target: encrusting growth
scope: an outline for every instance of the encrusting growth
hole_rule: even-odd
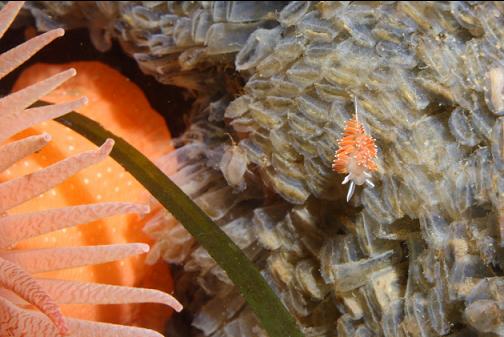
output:
[[[349,189],[347,195],[347,203],[351,198],[355,189],[355,185],[361,185],[365,183],[372,188],[374,186],[370,179],[372,177],[371,172],[377,171],[377,166],[374,160],[377,154],[377,151],[374,138],[367,134],[362,124],[359,122],[357,112],[357,99],[355,99],[355,116],[346,122],[343,136],[338,142],[339,147],[335,154],[334,160],[332,164],[332,168],[334,172],[347,174],[343,181],[343,184],[350,182]]]
[[[159,333],[146,329],[67,318],[63,316],[58,304],[78,303],[85,304],[161,303],[180,311],[182,307],[171,295],[156,290],[52,279],[38,279],[31,275],[36,273],[87,265],[104,263],[147,252],[149,248],[146,244],[121,244],[94,246],[14,250],[16,242],[43,234],[118,214],[135,213],[143,214],[149,211],[149,206],[120,202],[98,203],[37,211],[32,213],[8,214],[9,210],[49,190],[77,172],[106,158],[112,149],[114,142],[108,139],[99,149],[78,154],[33,173],[0,183],[0,249],[0,307],[0,336],[41,336],[46,337],[69,336],[115,336],[119,337],[134,336],[161,337]],[[65,114],[88,102],[85,97],[69,102],[34,108],[29,106],[76,74],[75,69],[69,69],[0,99],[0,142],[4,141],[13,135],[36,124]],[[0,78],[6,75],[51,41],[65,33],[62,29],[55,29],[30,40],[0,56]],[[0,170],[5,170],[18,161],[44,147],[52,139],[48,133],[28,137],[0,146]],[[0,12],[0,38],[23,6],[23,2],[8,2]],[[41,312],[27,309],[27,304],[37,309]]]

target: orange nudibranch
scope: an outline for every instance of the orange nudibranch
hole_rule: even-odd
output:
[[[372,187],[375,185],[370,181],[371,173],[377,170],[377,166],[375,160],[377,154],[377,150],[374,138],[367,134],[363,126],[358,120],[356,112],[354,117],[346,122],[342,138],[338,142],[339,149],[336,151],[332,167],[333,171],[340,173],[347,174],[342,184],[350,183],[347,198],[347,203],[353,195],[355,189],[355,185],[361,185],[365,183]]]
[[[78,74],[43,99],[49,102],[59,103],[86,96],[90,103],[76,110],[97,121],[112,132],[125,139],[150,158],[154,159],[172,150],[169,132],[162,117],[152,109],[141,89],[114,69],[99,62],[76,62],[62,65],[37,64],[25,70],[18,79],[13,90],[18,90],[68,68],[75,68]],[[34,211],[50,208],[109,201],[137,201],[144,190],[140,184],[114,160],[107,158],[100,163],[84,170],[42,195],[13,209],[13,213]],[[133,242],[153,243],[141,230],[148,219],[139,220],[135,215],[119,215],[113,217],[39,236],[18,243],[18,249],[94,245]],[[138,287],[155,288],[169,293],[174,289],[169,269],[163,261],[151,267],[144,263],[145,256],[136,256],[121,261],[59,271],[39,275],[43,277]],[[49,121],[15,135],[16,139],[46,132],[52,135],[52,141],[36,155],[28,157],[14,165],[0,176],[0,181],[27,174],[77,153],[94,148],[93,144],[73,131],[53,121]],[[162,331],[171,311],[161,304],[128,304],[124,305],[62,305],[62,311],[66,316],[125,325],[135,325]]]

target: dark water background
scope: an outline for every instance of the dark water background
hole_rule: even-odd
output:
[[[186,127],[183,117],[192,104],[192,100],[182,88],[161,84],[152,77],[143,74],[134,60],[123,53],[118,43],[114,41],[113,46],[108,52],[102,53],[96,50],[90,41],[87,29],[77,29],[75,30],[67,31],[63,37],[57,39],[33,56],[30,60],[3,79],[0,86],[0,95],[3,96],[9,93],[16,79],[24,68],[38,62],[59,64],[75,61],[93,60],[102,62],[118,70],[141,88],[154,109],[164,116],[173,138],[180,135]],[[5,51],[25,41],[25,28],[10,29],[2,39],[0,45],[0,52]]]

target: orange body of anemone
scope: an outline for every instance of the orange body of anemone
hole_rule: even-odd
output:
[[[86,96],[90,103],[76,110],[81,113],[99,122],[111,131],[125,139],[152,159],[171,150],[170,135],[161,116],[152,109],[141,90],[117,71],[99,62],[76,62],[60,65],[36,64],[22,73],[13,90],[25,87],[71,67],[76,69],[78,74],[43,99],[49,102],[58,103]],[[138,200],[143,189],[138,182],[110,157],[100,163],[80,172],[52,190],[13,209],[13,213],[42,210],[49,208],[98,202]],[[67,246],[81,246],[133,242],[153,243],[141,232],[144,222],[134,215],[118,215],[113,217],[47,234],[20,242],[17,247],[22,249]],[[163,262],[149,267],[144,262],[145,256],[136,256],[121,261],[41,274],[42,277],[161,289],[166,292],[172,292],[172,281],[168,267]],[[49,121],[17,134],[16,139],[45,132],[51,133],[53,140],[38,153],[14,165],[0,177],[1,181],[26,174],[93,147],[90,142],[73,131],[53,121]],[[157,304],[127,304],[121,305],[62,305],[62,311],[66,316],[112,323],[140,326],[162,331],[171,311],[165,306]]]
[[[346,122],[343,137],[338,142],[339,147],[336,152],[332,167],[335,172],[340,173],[352,173],[350,170],[352,165],[350,165],[352,160],[360,167],[367,171],[373,172],[377,170],[377,166],[374,160],[377,154],[377,151],[374,139],[368,135],[366,133],[362,124],[354,117]]]

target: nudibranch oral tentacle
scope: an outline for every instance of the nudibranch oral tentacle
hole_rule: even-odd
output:
[[[357,97],[354,99],[355,113],[354,117],[346,122],[342,138],[338,142],[338,147],[332,164],[332,168],[334,172],[347,174],[342,183],[345,184],[350,183],[347,195],[347,202],[350,200],[355,190],[355,185],[361,185],[365,183],[370,187],[375,187],[371,180],[372,175],[371,172],[377,171],[377,166],[374,160],[377,154],[377,150],[374,138],[368,135],[365,130],[363,125],[358,121],[358,108]]]

